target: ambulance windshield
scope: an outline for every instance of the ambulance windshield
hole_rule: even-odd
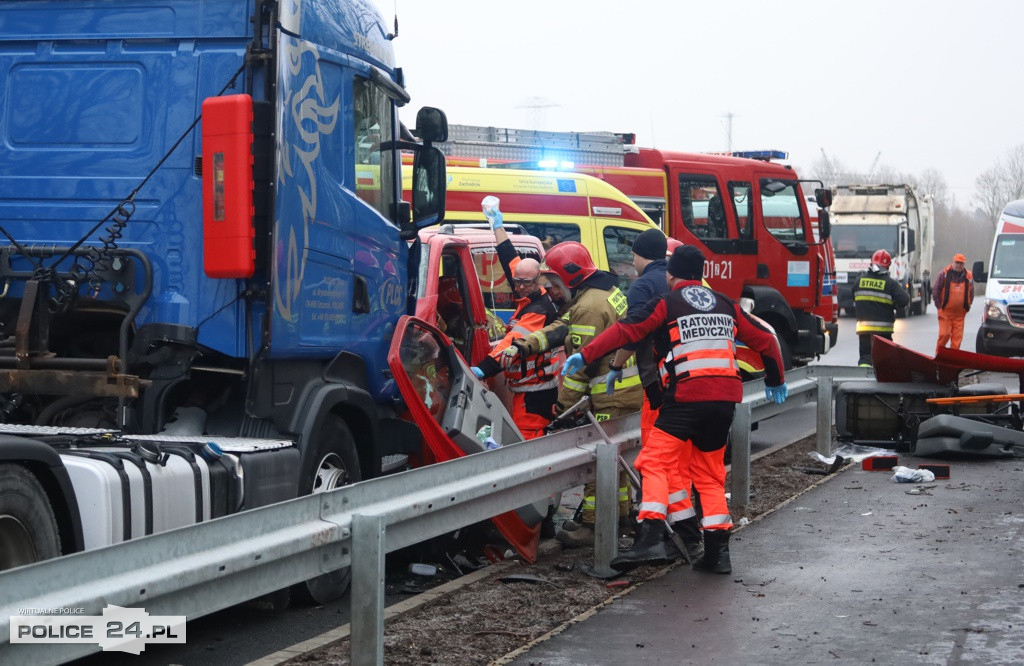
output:
[[[996,242],[992,263],[990,277],[1000,279],[1024,279],[1024,234],[1005,234],[999,236]]]

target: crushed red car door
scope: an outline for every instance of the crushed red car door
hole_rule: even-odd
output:
[[[396,384],[412,418],[421,431],[424,443],[436,461],[442,462],[485,450],[474,432],[462,432],[461,423],[478,423],[481,419],[492,426],[492,436],[498,443],[507,444],[521,441],[522,437],[499,400],[476,380],[448,337],[436,328],[416,318],[405,316],[400,319],[391,346],[388,359]],[[502,534],[524,559],[531,563],[535,561],[541,522],[546,512],[547,499],[494,517],[492,521]]]

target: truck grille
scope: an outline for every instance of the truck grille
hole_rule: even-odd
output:
[[[1020,325],[1024,325],[1024,304],[1012,304],[1007,307],[1009,318],[1013,324]]]

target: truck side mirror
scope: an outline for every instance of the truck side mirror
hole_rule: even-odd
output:
[[[916,237],[915,230],[911,229],[907,229],[907,251],[911,252],[915,251],[916,247]]]
[[[435,142],[445,142],[448,138],[448,125],[446,115],[442,110],[431,107],[422,107],[417,114],[415,132],[419,139],[428,145]]]
[[[973,281],[977,283],[987,283],[987,274],[984,269],[984,263],[981,261],[975,261],[973,264],[971,274],[972,272]]]
[[[437,147],[424,146],[415,152],[412,179],[412,235],[415,236],[415,231],[424,227],[440,223],[445,217],[446,168],[444,155]]]
[[[831,206],[832,202],[832,192],[830,189],[822,188],[817,188],[814,192],[817,205],[821,208],[827,208]]]
[[[819,215],[819,237],[822,242],[830,238],[831,232],[831,227],[829,211],[824,208],[820,208],[818,215]]]

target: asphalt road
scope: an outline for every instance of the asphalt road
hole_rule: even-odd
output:
[[[347,595],[340,600],[317,608],[302,607],[276,612],[255,603],[238,606],[188,623],[186,645],[151,645],[141,656],[96,655],[82,662],[89,664],[180,664],[184,666],[216,663],[228,666],[244,664],[347,623],[349,619],[349,601]],[[810,404],[761,423],[752,436],[752,447],[755,452],[782,443],[790,443],[813,433],[815,428],[815,406]],[[931,355],[937,338],[938,324],[935,311],[931,308],[926,315],[897,320],[894,339],[897,343]],[[839,345],[816,362],[827,365],[856,365],[858,354],[854,317],[843,317],[840,321]],[[968,314],[963,349],[974,351],[974,335],[980,323],[980,306]],[[390,605],[404,595],[392,595],[387,601]]]

